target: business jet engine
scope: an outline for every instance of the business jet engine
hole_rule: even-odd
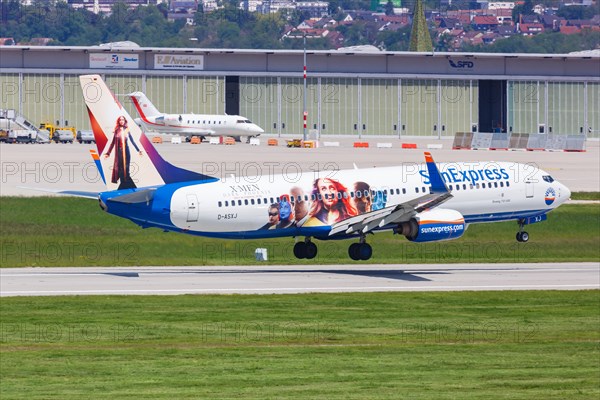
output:
[[[394,233],[402,234],[409,240],[413,242],[426,242],[456,239],[462,236],[466,229],[463,215],[458,211],[450,209],[435,209],[422,212],[416,215],[408,221],[400,223]]]
[[[182,116],[180,115],[166,115],[163,117],[163,121],[166,125],[171,126],[180,126],[184,124],[184,120]]]

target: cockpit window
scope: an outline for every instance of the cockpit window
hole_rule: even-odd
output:
[[[249,124],[253,123],[251,121],[246,119],[244,122]]]
[[[550,175],[546,175],[542,177],[544,181],[549,182],[547,183],[552,183],[554,180]]]

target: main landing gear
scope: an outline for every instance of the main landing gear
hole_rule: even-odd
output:
[[[300,259],[311,259],[315,258],[318,252],[317,246],[311,241],[308,236],[303,242],[297,242],[294,246],[293,250],[294,256]]]
[[[363,260],[367,260],[371,258],[373,251],[371,245],[367,244],[364,236],[361,236],[359,243],[354,243],[349,246],[348,253],[351,259],[355,261]]]
[[[354,243],[349,246],[348,253],[351,259],[355,261],[368,260],[371,258],[373,251],[371,245],[367,244],[365,237],[361,236],[359,243]],[[306,237],[304,241],[300,241],[295,244],[293,250],[294,256],[299,259],[313,259],[317,256],[318,252],[317,246],[311,241],[310,237]]]
[[[529,239],[529,233],[523,230],[524,224],[524,220],[520,220],[518,221],[519,227],[519,232],[517,232],[516,236],[516,240],[519,242],[527,242]]]

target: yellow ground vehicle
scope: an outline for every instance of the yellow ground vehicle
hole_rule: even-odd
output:
[[[68,126],[62,127],[55,125],[49,122],[42,122],[39,127],[40,130],[47,130],[49,133],[49,140],[57,142],[72,142],[76,139],[77,133],[75,127]],[[59,135],[60,131],[68,131],[72,132],[72,137],[65,137],[65,135]]]

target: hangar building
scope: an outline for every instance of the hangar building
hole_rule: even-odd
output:
[[[317,130],[322,137],[330,135],[451,137],[457,132],[551,133],[557,135],[585,134],[589,138],[598,138],[600,134],[600,51],[558,55],[532,54],[370,52],[347,49],[308,52],[307,108],[309,129]],[[62,47],[0,46],[0,108],[15,110],[37,124],[44,121],[58,122],[75,126],[79,129],[89,129],[89,123],[78,81],[78,74],[101,73],[117,96],[136,91],[144,91],[159,110],[169,113],[223,113],[244,115],[271,134],[301,134],[303,129],[303,52],[295,50],[256,50],[147,48],[131,46]],[[137,116],[130,101],[124,97],[123,102],[133,117]]]

